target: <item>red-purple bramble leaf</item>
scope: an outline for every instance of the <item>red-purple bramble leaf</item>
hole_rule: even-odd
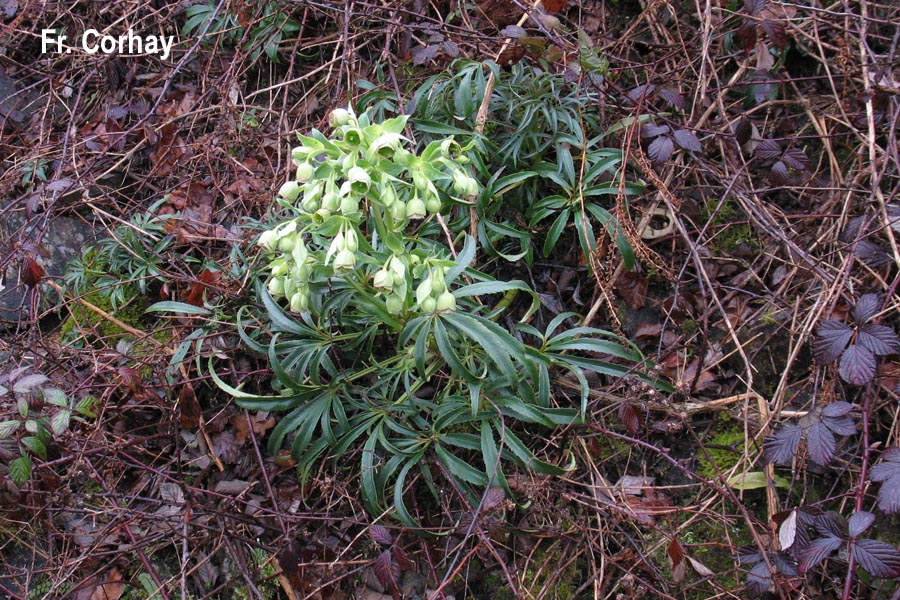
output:
[[[842,379],[851,384],[856,385],[864,385],[869,383],[875,376],[877,367],[875,357],[871,351],[864,347],[859,345],[851,345],[843,354],[839,366],[839,372]]]
[[[752,597],[757,597],[766,593],[772,585],[772,577],[768,565],[764,562],[760,562],[753,567],[748,574],[747,578],[746,587],[748,594]]]
[[[749,53],[755,47],[757,40],[757,30],[756,23],[748,19],[744,19],[739,28],[735,31],[734,38],[737,46],[745,53]]]
[[[777,141],[769,139],[759,141],[759,143],[754,150],[755,157],[765,160],[770,160],[779,158],[781,155],[781,149],[780,145]]]
[[[770,19],[764,19],[761,26],[774,46],[779,50],[783,50],[787,45],[787,37],[784,25],[776,20]]]
[[[893,259],[889,256],[882,246],[868,240],[862,240],[857,243],[854,255],[866,265],[872,268],[878,268],[893,263]]]
[[[377,578],[384,588],[389,591],[395,590],[401,574],[398,566],[394,563],[390,549],[387,549],[380,553],[373,563],[373,570]]]
[[[675,130],[673,135],[677,144],[682,148],[690,152],[701,153],[702,151],[702,146],[696,135],[690,131],[685,129]]]
[[[800,573],[806,573],[815,566],[820,563],[843,544],[843,540],[838,537],[827,536],[827,537],[815,539],[800,553],[800,558],[799,569]]]
[[[640,135],[642,139],[651,139],[657,137],[670,131],[670,127],[667,125],[659,125],[652,123],[646,123],[641,126],[640,131]]]
[[[674,144],[671,138],[667,136],[659,136],[648,146],[648,155],[653,163],[659,164],[668,161],[671,157],[674,150]]]
[[[391,548],[391,550],[394,560],[401,571],[407,571],[412,570],[415,566],[404,550],[400,546],[396,545]]]
[[[860,237],[862,226],[868,217],[864,214],[856,217],[850,220],[845,228],[838,237],[839,241],[846,244],[852,243]]]
[[[384,546],[389,546],[393,544],[393,538],[389,530],[384,526],[377,524],[372,524],[369,529],[369,534],[372,540],[377,543]]]
[[[855,318],[858,324],[862,324],[868,321],[876,315],[880,310],[882,306],[882,299],[880,294],[874,293],[869,293],[861,296],[854,307],[853,312]]]
[[[832,363],[840,357],[852,338],[853,330],[846,324],[838,321],[828,320],[823,322],[820,326],[813,344],[813,349],[816,359],[822,364]]]
[[[506,491],[501,487],[490,487],[485,493],[483,503],[483,509],[486,511],[493,510],[502,504],[506,499]]]
[[[825,466],[833,458],[836,446],[834,436],[830,430],[820,421],[810,426],[806,433],[808,451],[810,459],[817,464]]]
[[[900,576],[900,552],[891,545],[877,540],[867,539],[860,539],[850,546],[851,554],[863,569],[873,576],[881,578],[892,578]]]
[[[790,148],[783,153],[782,160],[790,167],[798,171],[806,170],[809,166],[809,159],[802,150],[795,148]]]
[[[837,435],[844,436],[855,435],[857,432],[856,424],[851,418],[844,416],[846,417],[823,417],[822,422],[827,428]]]
[[[858,333],[857,339],[857,343],[868,349],[876,356],[883,356],[893,354],[900,352],[900,340],[895,332],[889,327],[881,325],[869,324],[862,327]]]
[[[863,533],[874,523],[875,517],[873,513],[866,511],[859,511],[851,516],[848,520],[848,532],[851,537],[857,537]]]
[[[772,463],[777,464],[790,464],[796,454],[802,439],[802,432],[801,428],[795,425],[787,425],[778,430],[775,434],[766,437],[763,443],[763,447],[766,458]]]
[[[895,447],[887,450],[883,453],[881,462],[873,467],[869,475],[870,481],[883,482],[878,494],[878,505],[880,509],[889,514],[900,511],[900,448]]]
[[[737,144],[742,146],[751,139],[753,128],[751,120],[744,116],[741,116],[733,126],[733,133]]]
[[[846,523],[839,513],[832,511],[828,511],[817,516],[814,521],[813,525],[820,535],[827,537],[838,537],[842,539],[846,538]]]
[[[656,85],[650,84],[636,86],[626,94],[627,98],[636,104],[640,103],[646,98],[653,94]]]
[[[744,7],[745,11],[751,15],[757,15],[762,11],[765,6],[766,0],[744,0]]]
[[[676,90],[669,88],[663,88],[658,91],[660,97],[674,108],[679,110],[683,110],[685,106],[685,101],[683,96]]]
[[[837,401],[825,406],[822,410],[822,415],[826,417],[831,417],[831,418],[844,416],[851,412],[857,405],[844,401]]]
[[[769,180],[772,185],[777,186],[783,186],[789,181],[789,173],[787,167],[783,161],[779,160],[773,164],[770,171]]]

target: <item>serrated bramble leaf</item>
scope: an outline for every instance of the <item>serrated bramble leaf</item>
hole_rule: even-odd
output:
[[[52,416],[49,422],[51,431],[54,435],[59,436],[67,430],[69,426],[71,415],[71,411],[65,409],[59,411]]]
[[[873,576],[881,578],[892,578],[900,576],[900,552],[893,546],[882,541],[863,538],[856,541],[850,548],[852,555],[863,569]]]
[[[651,84],[641,85],[635,87],[626,94],[627,98],[636,104],[640,103],[645,98],[651,95],[655,90],[655,85]]]
[[[44,388],[42,391],[42,395],[45,402],[56,406],[64,408],[68,406],[68,401],[65,393],[63,390],[56,388]]]
[[[852,338],[853,331],[849,326],[842,322],[831,320],[827,320],[822,323],[818,329],[817,336],[813,344],[813,350],[816,358],[820,363],[825,364],[831,363],[838,359],[843,353]]]
[[[671,157],[674,151],[674,144],[672,140],[669,136],[659,136],[648,147],[648,155],[653,163],[659,164],[668,161]]]
[[[843,540],[838,537],[827,536],[822,538],[815,539],[804,549],[800,553],[799,572],[805,573],[815,566],[820,563],[843,544]]]
[[[824,417],[822,421],[823,424],[836,435],[847,436],[856,434],[857,430],[855,422],[851,418],[844,416],[846,417]]]
[[[13,391],[18,394],[27,394],[33,391],[37,387],[49,381],[48,377],[39,373],[28,375],[16,381],[13,385]]]
[[[659,125],[652,123],[646,123],[641,126],[640,131],[640,137],[643,139],[651,139],[667,133],[671,130],[668,125]]]
[[[877,367],[874,354],[868,349],[862,346],[854,344],[848,347],[842,355],[839,367],[839,372],[842,379],[851,384],[856,385],[864,385],[869,383],[875,376]]]
[[[682,111],[685,107],[685,99],[678,91],[670,88],[663,88],[658,92],[659,96],[673,107]]]
[[[832,511],[828,511],[815,517],[813,525],[820,534],[826,537],[837,537],[843,539],[846,535],[846,523],[839,513]]]
[[[900,510],[900,448],[894,447],[885,451],[882,455],[882,460],[870,470],[869,477],[871,481],[883,482],[878,494],[878,507],[886,513],[892,514]]]
[[[757,158],[768,160],[769,159],[778,159],[781,155],[781,149],[780,145],[776,140],[766,139],[760,141],[753,152]]]
[[[800,171],[806,170],[809,165],[809,159],[803,151],[797,148],[790,148],[784,152],[782,159],[786,165],[795,170]]]
[[[774,434],[766,437],[763,443],[763,448],[767,459],[774,464],[790,464],[796,454],[801,442],[803,433],[800,427],[793,425],[786,425],[780,429]]]
[[[369,527],[369,535],[374,542],[384,546],[389,546],[393,544],[393,538],[389,530],[382,525],[375,524]]]
[[[757,40],[757,28],[755,22],[745,18],[742,23],[733,36],[739,49],[748,54],[755,47]]]
[[[833,458],[836,446],[836,444],[833,433],[820,421],[810,426],[806,433],[808,451],[811,460],[817,464],[825,466]]]
[[[17,430],[20,425],[20,421],[16,420],[8,420],[0,422],[0,440],[7,439]]]
[[[772,579],[770,570],[768,566],[765,562],[760,562],[753,567],[748,574],[746,584],[747,592],[753,597],[761,596],[772,586]]]
[[[744,0],[744,8],[746,12],[752,15],[757,15],[762,11],[765,6],[766,0]]]
[[[859,324],[865,323],[875,316],[880,311],[882,304],[882,299],[880,294],[870,293],[861,296],[854,307],[853,312],[855,318]]]
[[[860,240],[857,245],[854,254],[858,259],[871,268],[878,268],[888,264],[892,264],[894,259],[887,253],[883,247],[876,243],[866,240]]]
[[[395,590],[400,577],[399,567],[394,563],[390,549],[386,549],[379,554],[372,566],[374,572],[377,578],[384,588],[389,591]]]
[[[763,20],[762,27],[772,44],[779,50],[783,50],[787,44],[787,37],[784,25],[778,21],[768,18]]]
[[[875,356],[883,356],[893,354],[900,352],[900,340],[895,332],[889,327],[882,325],[870,324],[864,326],[859,330],[857,338],[857,343],[871,351]]]
[[[690,131],[685,129],[675,130],[674,135],[675,140],[680,147],[690,152],[701,153],[702,151],[702,146],[696,135]]]
[[[21,486],[28,481],[31,475],[31,463],[29,455],[24,455],[9,462],[8,467],[9,476],[16,485]]]
[[[785,185],[789,179],[789,175],[787,167],[783,161],[779,160],[772,165],[770,172],[769,180],[773,185],[778,186]]]
[[[875,519],[875,515],[873,513],[866,511],[859,511],[851,516],[848,520],[848,532],[851,537],[857,537],[867,530],[873,523]]]
[[[854,409],[857,405],[844,401],[837,401],[825,406],[822,410],[822,415],[826,417],[841,417],[846,415]]]

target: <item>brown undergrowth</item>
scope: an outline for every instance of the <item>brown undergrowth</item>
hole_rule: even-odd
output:
[[[572,598],[897,598],[894,555],[865,552],[864,538],[897,547],[885,450],[898,445],[896,353],[888,336],[884,353],[872,351],[878,374],[863,382],[839,352],[812,351],[823,321],[847,323],[855,344],[866,321],[897,330],[898,245],[899,8],[892,2],[545,1],[547,15],[517,2],[373,2],[61,3],[1,2],[0,83],[11,92],[0,100],[0,208],[4,237],[0,265],[25,285],[22,316],[1,337],[1,421],[16,420],[15,369],[42,374],[73,398],[96,397],[96,412],[70,423],[33,462],[29,481],[17,485],[5,465],[21,454],[18,444],[0,445],[0,595],[11,598],[314,598],[447,597]],[[620,194],[607,204],[639,260],[629,271],[612,243],[584,259],[574,233],[529,264],[489,263],[530,281],[544,303],[537,320],[568,310],[587,316],[587,324],[617,331],[642,348],[675,392],[663,392],[639,380],[593,378],[585,423],[556,431],[530,431],[529,446],[543,461],[576,465],[565,478],[519,472],[508,477],[510,497],[487,497],[475,508],[449,486],[435,498],[420,481],[411,486],[412,509],[432,536],[400,527],[389,515],[368,515],[341,461],[323,463],[302,489],[286,456],[269,456],[264,445],[279,415],[243,411],[211,384],[206,365],[250,392],[269,392],[267,362],[244,348],[233,327],[236,312],[252,298],[257,228],[272,216],[271,198],[289,170],[293,133],[325,128],[328,110],[356,100],[416,116],[412,93],[430,76],[449,71],[455,58],[498,62],[506,73],[517,63],[558,75],[593,98],[582,108],[605,125],[604,145],[622,150],[629,168],[620,177],[645,184],[639,196]],[[130,29],[176,36],[171,57],[41,52],[41,30],[61,29],[73,36],[89,27],[117,33]],[[79,257],[88,288],[47,271],[48,223],[67,218],[88,224],[98,237],[121,241]],[[192,315],[145,311],[161,300],[197,307]],[[853,311],[865,294],[877,294],[878,306],[863,320]],[[799,433],[788,464],[776,459],[792,427]],[[192,3],[212,17],[183,32]],[[553,385],[560,398],[573,397],[577,382],[562,378]],[[546,236],[549,224],[536,224],[533,240]],[[528,230],[521,214],[508,222]]]

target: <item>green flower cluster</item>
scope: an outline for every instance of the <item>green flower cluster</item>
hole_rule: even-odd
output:
[[[453,311],[457,303],[443,278],[454,264],[436,255],[434,249],[424,250],[410,231],[410,223],[440,213],[446,198],[467,204],[479,195],[479,184],[467,173],[465,150],[452,137],[433,142],[418,156],[405,147],[410,141],[401,134],[407,124],[405,115],[379,123],[371,123],[367,114],[355,115],[351,110],[336,109],[328,117],[335,134],[330,139],[314,129],[309,136],[299,136],[300,145],[291,151],[296,170],[293,177],[279,188],[278,203],[294,212],[294,217],[261,234],[258,243],[270,253],[268,290],[274,298],[287,298],[293,312],[311,310],[314,280],[323,281],[335,276],[349,278],[371,290],[393,316],[412,309],[422,312]]]

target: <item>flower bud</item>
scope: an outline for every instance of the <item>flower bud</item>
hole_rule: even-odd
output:
[[[293,312],[302,312],[304,309],[303,305],[304,295],[302,291],[297,291],[291,296],[290,305],[290,310]]]
[[[281,238],[278,242],[278,250],[285,253],[289,253],[293,250],[295,242],[295,234],[291,234]]]
[[[398,199],[398,200],[394,202],[390,208],[390,213],[393,220],[397,222],[404,221],[406,218],[406,204],[402,201]]]
[[[432,294],[437,295],[443,293],[446,289],[443,268],[438,267],[438,268],[432,270],[429,277],[432,288]]]
[[[297,180],[302,181],[308,181],[313,177],[315,169],[314,169],[313,165],[308,162],[301,162],[297,167],[296,176]]]
[[[431,313],[435,312],[437,308],[437,304],[434,298],[429,296],[419,303],[421,310],[426,313]]]
[[[413,220],[423,219],[426,215],[426,207],[423,201],[417,197],[415,197],[409,201],[406,206],[406,218]]]
[[[388,181],[382,180],[380,201],[384,207],[390,209],[393,204],[397,201],[397,194],[392,184]]]
[[[412,162],[414,158],[413,154],[407,150],[403,148],[398,148],[394,153],[393,157],[393,161],[401,166],[408,167]]]
[[[333,266],[336,271],[350,270],[356,265],[356,255],[351,250],[345,249],[338,252],[335,258]]]
[[[351,227],[346,230],[345,235],[345,239],[344,248],[349,250],[352,252],[356,252],[358,249],[358,239],[356,231]]]
[[[346,196],[341,199],[339,210],[344,215],[349,215],[354,213],[359,210],[359,203],[358,199],[352,196]]]
[[[427,190],[429,181],[427,177],[422,170],[418,169],[414,171],[413,170],[412,175],[413,183],[416,189],[423,192]]]
[[[332,213],[326,208],[322,207],[315,211],[312,216],[312,221],[314,225],[319,226],[323,225],[331,216]]]
[[[285,275],[290,271],[290,267],[286,260],[280,258],[272,262],[271,267],[271,272],[273,276],[280,277]]]
[[[393,274],[389,271],[385,269],[381,269],[375,273],[373,280],[373,285],[376,289],[390,291],[393,287]]]
[[[454,296],[450,291],[445,291],[439,295],[436,302],[436,310],[439,312],[447,312],[455,310],[456,306],[456,301]]]
[[[270,294],[273,298],[281,298],[284,294],[284,282],[282,277],[273,277],[268,283],[267,287]]]
[[[436,214],[440,212],[442,205],[440,199],[436,196],[431,196],[425,201],[425,205],[426,209],[429,214]]]
[[[398,314],[402,311],[403,307],[403,300],[399,297],[395,295],[389,295],[385,301],[387,310],[391,314]]]
[[[341,108],[337,108],[332,111],[329,116],[329,125],[332,127],[336,127],[346,125],[350,120],[351,114],[348,110]]]
[[[332,191],[324,194],[321,206],[327,209],[332,212],[335,212],[339,210],[341,201],[341,197],[336,191]]]
[[[257,244],[265,249],[270,251],[274,251],[277,246],[277,234],[275,230],[267,230],[262,233],[259,237]]]
[[[299,198],[302,188],[297,181],[290,180],[283,184],[278,191],[278,195],[291,202],[295,201]]]

